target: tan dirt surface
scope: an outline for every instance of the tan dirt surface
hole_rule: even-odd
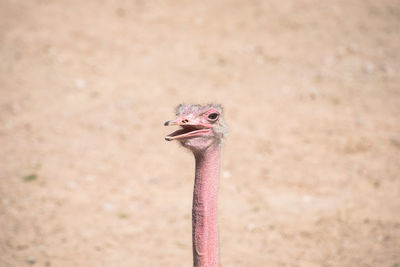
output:
[[[230,134],[224,144],[220,186],[219,207],[221,256],[222,267],[307,266],[400,266],[400,2],[363,0],[335,1],[300,0],[240,1],[149,1],[5,0],[0,2],[0,266],[76,266],[80,267],[115,266],[192,266],[191,208],[194,167],[193,156],[176,143],[163,140],[172,129],[163,127],[163,122],[174,117],[174,107],[180,103],[222,103]]]

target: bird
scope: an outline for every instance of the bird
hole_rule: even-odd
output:
[[[168,141],[176,140],[184,147],[192,151],[195,159],[195,175],[193,195],[192,216],[192,230],[193,264],[194,267],[220,267],[218,228],[217,216],[218,202],[218,193],[220,169],[221,147],[222,141],[227,135],[226,126],[222,117],[222,106],[213,104],[201,105],[181,105],[176,108],[176,118],[165,122],[164,126],[179,126],[181,127],[164,138]]]

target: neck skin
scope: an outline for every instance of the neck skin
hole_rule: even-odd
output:
[[[221,148],[219,143],[215,143],[209,147],[204,151],[194,153],[196,162],[195,178],[193,199],[192,220],[193,253],[194,267],[219,267],[219,242],[218,237],[217,214],[218,189],[219,181],[220,157]]]

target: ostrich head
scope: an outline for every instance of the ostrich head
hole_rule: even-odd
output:
[[[204,106],[198,105],[179,105],[176,110],[176,119],[165,122],[164,126],[179,126],[182,128],[165,137],[166,141],[177,140],[184,146],[188,148],[194,152],[198,151],[202,151],[214,144],[220,144],[226,133],[226,127],[221,117],[222,111],[221,106],[209,104]]]

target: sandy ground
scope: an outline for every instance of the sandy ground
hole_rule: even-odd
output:
[[[172,130],[162,126],[164,121],[173,118],[175,106],[180,103],[222,103],[230,134],[224,145],[219,204],[221,262],[224,267],[249,266],[400,266],[400,1],[319,1],[315,0],[223,1],[108,1],[46,0],[26,1],[4,0],[0,5],[0,266],[191,266],[191,207],[194,167],[193,156],[177,144],[165,142],[163,137]]]

